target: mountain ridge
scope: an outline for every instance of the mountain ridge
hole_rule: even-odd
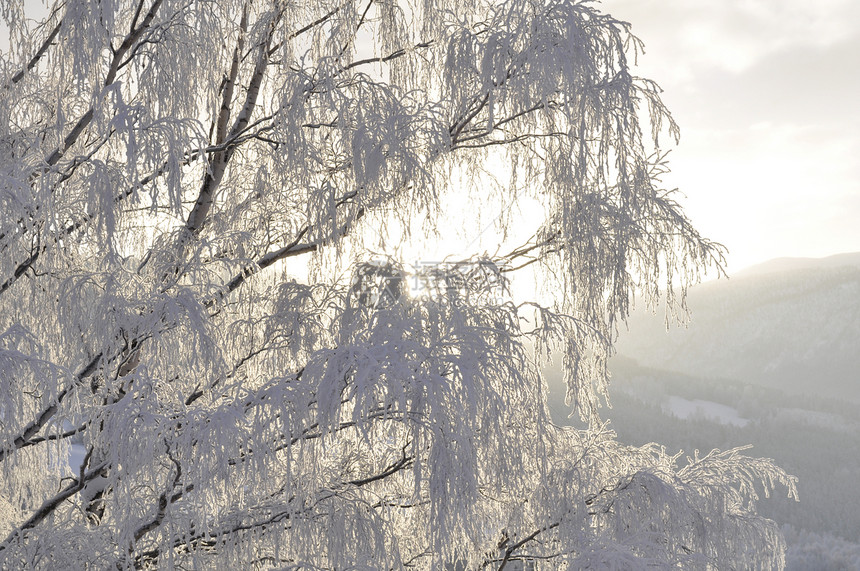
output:
[[[634,311],[628,321],[628,331],[621,333],[617,344],[618,353],[636,360],[644,365],[692,375],[731,379],[763,386],[778,387],[795,392],[814,394],[822,390],[835,396],[860,401],[860,253],[849,253],[823,258],[782,258],[754,266],[731,279],[706,282],[690,289],[687,301],[692,316],[684,328],[665,329],[664,320],[642,311]]]
[[[810,257],[779,257],[741,269],[731,277],[739,278],[795,270],[850,266],[860,267],[860,252],[847,252],[818,258]]]

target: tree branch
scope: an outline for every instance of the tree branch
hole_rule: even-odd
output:
[[[32,445],[31,440],[35,435],[39,433],[46,424],[56,413],[60,404],[79,386],[90,376],[95,372],[98,364],[102,357],[101,352],[91,360],[75,378],[75,380],[58,394],[55,402],[46,408],[38,415],[36,419],[26,426],[19,436],[12,441],[12,452]],[[10,450],[7,447],[0,449],[0,463],[6,458]]]
[[[113,55],[103,86],[109,86],[114,82],[121,61],[125,54],[139,39],[152,22],[163,0],[155,0],[139,27],[131,31],[116,50],[113,50]],[[63,144],[45,159],[45,165],[31,175],[31,179],[46,171],[46,167],[54,166],[64,155],[67,150],[74,144],[92,120],[94,112],[94,107],[90,107],[79,120],[64,140]]]
[[[182,469],[181,465],[171,452],[170,445],[165,438],[164,442],[166,449],[166,453],[175,467],[175,472],[172,483],[168,491],[163,492],[159,497],[157,512],[154,518],[149,522],[141,526],[135,531],[133,536],[135,543],[150,531],[160,526],[166,514],[166,510],[169,504],[175,502],[174,495],[169,496],[178,485],[182,475]]]
[[[24,76],[28,72],[33,69],[44,55],[58,34],[63,24],[63,18],[56,25],[42,44],[35,54],[23,69],[16,73],[11,79],[11,83],[3,86],[8,89],[12,85],[19,82]]]
[[[52,498],[43,503],[41,507],[25,522],[12,531],[0,545],[0,552],[4,551],[11,543],[21,538],[26,530],[33,528],[53,513],[61,503],[83,489],[86,483],[99,476],[103,470],[108,466],[109,462],[107,460],[98,466],[81,475]]]
[[[238,73],[239,57],[244,41],[244,34],[240,35],[234,54],[230,77],[225,88],[217,124],[216,143],[221,143],[225,139],[234,137],[245,129],[256,106],[257,99],[268,61],[268,48],[274,29],[274,23],[271,23],[266,33],[246,94],[245,102],[228,135],[226,131],[234,84]],[[187,236],[197,236],[204,226],[214,200],[214,196],[236,148],[232,147],[220,153],[215,153],[194,206],[187,219],[185,226]],[[247,27],[247,12],[243,12],[243,25]]]

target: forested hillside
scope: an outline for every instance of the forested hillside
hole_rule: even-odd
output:
[[[768,457],[799,478],[800,503],[779,494],[759,499],[759,510],[782,525],[788,542],[787,567],[790,571],[860,569],[860,493],[856,482],[860,467],[860,342],[860,255],[849,254],[823,259],[779,259],[748,270],[731,279],[703,284],[691,290],[689,300],[692,317],[688,327],[666,329],[663,318],[638,312],[631,315],[629,331],[622,332],[618,354],[610,360],[612,378],[611,407],[600,410],[622,441],[635,446],[658,441],[672,454],[682,450],[685,457],[716,448],[723,450],[750,444],[754,455]],[[549,369],[550,401],[554,421],[571,424],[556,370]]]
[[[783,525],[789,545],[787,560],[788,570],[807,570],[854,569],[858,567],[841,565],[839,561],[853,561],[852,565],[860,565],[860,545],[853,542],[860,536],[860,496],[856,484],[856,476],[860,471],[860,411],[856,406],[834,399],[812,399],[773,389],[766,390],[747,384],[715,379],[705,379],[642,367],[628,359],[617,357],[612,360],[613,380],[612,408],[603,408],[602,413],[623,442],[633,445],[658,442],[666,446],[668,452],[692,457],[698,451],[703,454],[714,448],[725,450],[751,443],[755,455],[773,458],[790,473],[799,477],[800,503],[780,493],[759,499],[759,511]],[[567,417],[561,384],[550,379],[550,397],[553,420],[560,424],[576,423]],[[725,417],[725,409],[736,411],[736,417]]]
[[[828,395],[860,401],[860,385],[857,381],[860,368],[860,255],[848,254],[818,260],[802,259],[775,260],[740,273],[735,278],[705,283],[691,290],[688,301],[692,320],[684,327],[665,327],[665,318],[642,310],[633,312],[629,321],[629,331],[623,332],[618,344],[618,352],[646,366],[702,377],[732,379],[753,385],[778,388],[791,392],[813,395],[823,392]]]

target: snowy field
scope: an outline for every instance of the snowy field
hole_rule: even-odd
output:
[[[751,421],[740,416],[736,408],[706,400],[696,399],[690,400],[677,396],[669,395],[663,406],[663,411],[681,419],[686,419],[698,417],[710,419],[726,425],[731,425],[741,427],[745,426]]]

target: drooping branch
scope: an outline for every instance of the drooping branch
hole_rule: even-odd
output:
[[[12,444],[11,451],[16,451],[22,448],[32,445],[31,439],[36,436],[53,417],[56,413],[61,403],[87,379],[95,372],[102,357],[101,353],[93,358],[75,377],[72,383],[59,393],[52,404],[47,407],[12,440]],[[0,449],[0,463],[6,458],[10,449],[5,447]]]
[[[158,504],[156,513],[152,520],[141,526],[136,529],[133,536],[135,542],[139,541],[146,534],[160,526],[165,517],[168,505],[175,502],[174,497],[176,497],[173,490],[177,488],[182,477],[182,465],[172,452],[170,443],[165,439],[164,444],[165,444],[166,452],[174,467],[173,477],[170,485],[167,490],[159,496]]]
[[[487,560],[483,563],[482,568],[498,563],[497,571],[502,571],[512,560],[517,559],[515,555],[518,550],[530,542],[534,540],[540,535],[545,532],[559,527],[560,523],[556,522],[535,530],[518,541],[514,543],[509,543],[509,539],[506,534],[499,543],[498,548],[504,550],[500,558],[491,559]]]
[[[201,547],[214,549],[226,543],[229,537],[238,534],[257,531],[264,532],[270,529],[276,524],[283,524],[300,517],[315,513],[316,506],[338,496],[342,492],[338,489],[323,488],[313,503],[297,507],[290,506],[296,498],[290,497],[286,499],[285,506],[280,509],[272,509],[277,506],[269,506],[261,510],[266,515],[251,518],[243,523],[218,527],[212,527],[203,532],[192,527],[188,536],[175,540],[170,548],[182,552],[190,552]],[[405,454],[401,459],[377,473],[362,479],[343,483],[348,487],[359,487],[382,480],[410,467],[412,459]],[[135,557],[135,562],[140,565],[157,561],[164,554],[160,548],[140,553]]]
[[[345,7],[350,3],[344,3],[337,6],[319,18],[309,23],[290,33],[287,38],[289,41],[297,38],[303,34],[326,22],[336,15]],[[279,42],[270,47],[268,50],[268,55],[271,56],[283,45]]]
[[[116,49],[111,48],[112,57],[103,85],[105,87],[112,85],[115,81],[118,70],[124,56],[140,39],[144,33],[150,26],[164,0],[155,0],[150,9],[138,27],[130,32]],[[31,180],[45,171],[47,167],[53,167],[77,141],[94,117],[94,107],[90,107],[79,119],[64,140],[62,145],[44,159],[45,165],[31,175]]]
[[[15,84],[22,80],[26,73],[32,70],[38,63],[52,44],[54,40],[60,31],[63,23],[61,18],[44,41],[38,50],[25,67],[12,76],[11,80],[11,84]],[[8,89],[10,84],[4,86]]]
[[[0,285],[0,296],[6,291],[35,264],[48,248],[68,236],[81,229],[97,218],[98,212],[84,213],[76,220],[69,223],[62,229],[53,233],[48,239],[40,242],[39,247],[33,248],[29,257],[16,265],[11,276]],[[245,130],[241,131],[230,137],[220,144],[214,145],[184,153],[184,158],[179,162],[179,166],[186,166],[192,163],[201,156],[226,152],[238,147],[247,141],[258,137],[258,133],[264,132],[268,127],[264,126],[256,133],[247,136],[247,130],[259,125],[272,117],[265,117],[247,126]],[[142,178],[114,197],[114,204],[120,204],[143,188],[170,171],[170,160],[164,160],[159,168]],[[70,168],[63,175],[58,184],[71,177],[75,167],[85,162],[75,160]],[[93,149],[85,158],[89,161],[98,149]],[[27,232],[21,231],[22,237]],[[40,209],[37,205],[36,212]],[[5,235],[0,235],[1,240]]]
[[[373,58],[367,58],[355,61],[343,67],[341,71],[347,71],[365,65],[377,63],[387,63],[394,60],[413,53],[420,49],[432,47],[434,43],[433,41],[427,41],[421,42],[407,48],[400,48],[387,55]]]
[[[354,226],[364,215],[366,211],[363,207],[358,211],[353,219],[346,222],[328,238],[301,243],[302,238],[310,231],[310,226],[303,227],[297,234],[292,242],[259,258],[255,264],[246,267],[229,281],[222,292],[221,297],[233,292],[243,284],[249,277],[281,260],[317,251],[321,246],[342,238],[347,235]],[[336,206],[344,204],[358,193],[354,192],[348,194],[348,198],[342,199]],[[208,307],[214,304],[214,299],[206,302]]]
[[[44,502],[25,522],[15,528],[0,545],[0,552],[4,551],[13,543],[24,537],[26,531],[35,527],[51,515],[62,503],[82,490],[87,483],[99,477],[108,465],[107,461],[83,473],[83,466],[81,475],[70,483],[53,497]]]
[[[407,443],[402,449],[402,454],[400,458],[377,474],[363,478],[348,481],[350,484],[356,487],[361,487],[384,479],[402,470],[407,469],[413,464],[414,457],[406,454]]]

